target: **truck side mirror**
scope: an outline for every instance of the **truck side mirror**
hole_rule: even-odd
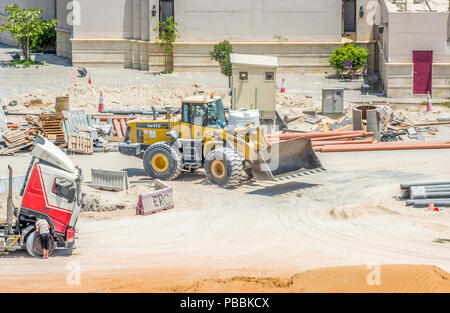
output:
[[[76,192],[76,188],[73,187],[68,190],[68,195],[67,199],[68,203],[73,203],[75,200]]]

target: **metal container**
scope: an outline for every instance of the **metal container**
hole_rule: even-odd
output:
[[[69,101],[69,97],[56,97],[55,102],[55,109],[56,113],[61,113],[64,111],[68,111],[70,110]]]
[[[344,95],[344,88],[322,88],[322,115],[331,115],[335,116],[339,115],[343,115]]]

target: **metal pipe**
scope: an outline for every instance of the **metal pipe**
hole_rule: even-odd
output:
[[[289,139],[293,139],[301,137],[315,138],[322,137],[336,136],[349,135],[359,134],[361,136],[371,136],[374,134],[370,132],[358,131],[350,131],[334,132],[330,131],[332,132],[321,132],[299,133],[294,133],[270,134],[266,136],[269,138]]]
[[[409,188],[415,186],[431,186],[446,185],[450,185],[450,181],[442,181],[438,182],[426,182],[414,183],[410,183],[402,184],[400,185],[401,189],[404,189]]]
[[[352,134],[350,135],[335,136],[323,137],[319,137],[310,139],[314,142],[315,141],[331,141],[341,139],[347,139],[354,138],[363,137],[362,135],[358,134]]]
[[[333,141],[313,141],[312,144],[314,146],[318,146],[344,144],[368,144],[373,143],[373,141],[369,139],[364,139],[366,140],[356,140],[338,141],[339,140]]]
[[[12,168],[9,164],[8,166],[9,174],[9,185],[7,201],[7,224],[8,234],[12,234],[12,229],[13,209],[14,207],[13,202],[12,192],[13,190],[13,182],[12,184],[13,177],[13,173]]]
[[[365,151],[373,151],[396,150],[406,150],[429,149],[450,149],[450,144],[438,142],[436,143],[426,142],[421,144],[417,143],[409,144],[411,143],[382,143],[367,145],[368,144],[354,145],[346,145],[348,146],[340,145],[328,145],[323,147],[322,152],[342,152]]]
[[[409,206],[413,205],[415,207],[428,207],[429,202],[430,203],[432,203],[436,206],[446,207],[450,207],[450,198],[447,198],[443,199],[435,199],[415,200],[407,200],[407,205]]]

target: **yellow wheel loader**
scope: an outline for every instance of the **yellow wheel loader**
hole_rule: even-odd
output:
[[[324,170],[312,147],[310,139],[302,138],[270,144],[267,140],[263,129],[254,122],[240,127],[228,124],[225,115],[222,98],[212,96],[195,96],[182,100],[182,106],[176,113],[166,109],[166,119],[158,120],[155,115],[153,120],[133,120],[127,123],[127,129],[124,142],[119,145],[119,151],[123,154],[136,156],[142,158],[145,171],[152,178],[164,180],[175,180],[182,171],[194,171],[199,168],[204,167],[208,181],[224,188],[231,188],[238,185],[244,172],[250,177],[259,180],[283,180]]]

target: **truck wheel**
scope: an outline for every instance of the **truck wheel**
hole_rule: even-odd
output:
[[[43,255],[41,242],[40,241],[39,234],[34,231],[27,237],[26,244],[26,249],[29,255],[33,257],[38,257]],[[55,247],[55,243],[53,237],[51,237],[49,253],[49,257],[53,252]]]
[[[156,179],[167,180],[173,180],[177,178],[181,173],[183,166],[182,158],[180,153],[175,150],[171,145],[165,142],[160,142],[152,145],[145,152],[143,160],[144,168],[147,174],[151,177]]]
[[[243,168],[243,163],[238,153],[231,149],[227,148],[219,148],[212,151],[207,155],[205,162],[205,166],[206,176],[208,181],[217,185],[224,188],[232,188],[239,184],[242,176]]]

